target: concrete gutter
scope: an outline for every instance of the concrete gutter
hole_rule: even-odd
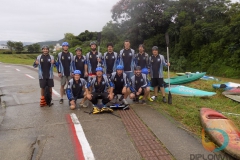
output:
[[[4,95],[1,90],[0,88],[0,126],[4,118],[6,111],[6,105],[5,101],[2,100],[2,96]]]

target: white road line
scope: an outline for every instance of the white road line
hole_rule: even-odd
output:
[[[19,71],[21,70],[17,69],[15,70]]]
[[[25,74],[26,76],[32,79],[36,79],[35,78],[27,74]]]
[[[21,104],[19,100],[15,94],[12,95],[15,101],[18,105]]]
[[[52,88],[53,94],[59,97],[60,97],[60,95],[57,91]]]
[[[86,138],[82,127],[76,115],[77,114],[71,113],[70,116],[74,125],[76,132],[76,134],[81,145],[85,160],[95,160],[93,153],[89,144]]]
[[[3,66],[6,67],[13,67],[11,66]]]

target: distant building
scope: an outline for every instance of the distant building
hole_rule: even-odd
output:
[[[5,50],[9,50],[8,46],[4,44],[0,44],[0,49]]]
[[[58,42],[54,47],[53,52],[56,52],[61,50],[62,48],[62,47]]]

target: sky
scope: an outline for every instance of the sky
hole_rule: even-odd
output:
[[[105,24],[111,20],[111,8],[120,0],[1,0],[0,19],[1,24],[0,27],[0,41],[9,40],[13,41],[30,42],[38,42],[52,40],[59,40],[63,38],[65,33],[73,33],[74,35],[78,35],[86,30],[93,31],[101,31]]]

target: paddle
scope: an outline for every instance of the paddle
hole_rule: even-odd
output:
[[[98,53],[97,58],[101,58],[99,56],[100,49],[101,37],[101,32],[99,32],[98,35],[98,40],[97,38],[98,44]],[[101,62],[100,64],[99,60],[97,66],[100,67],[101,67]]]
[[[168,81],[169,85],[168,83],[169,87],[168,85],[169,89],[168,100],[168,104],[172,104],[172,97],[171,93],[170,89],[171,91],[170,84],[170,78],[169,65],[168,68]],[[167,46],[167,61],[169,64],[169,47],[168,49],[169,43],[169,36],[167,32],[165,35],[165,38]]]

